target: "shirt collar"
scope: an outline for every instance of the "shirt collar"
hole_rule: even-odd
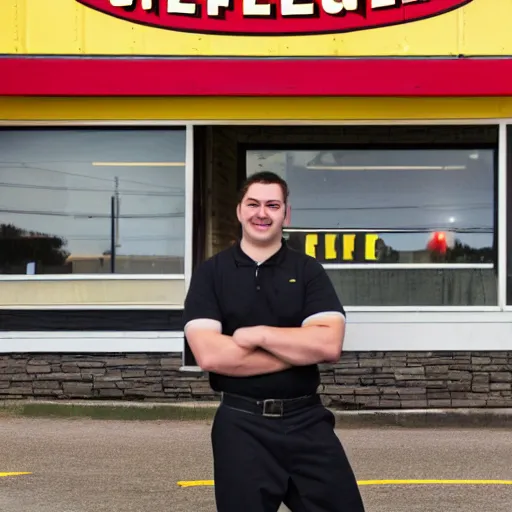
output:
[[[257,263],[243,251],[241,247],[241,242],[238,240],[234,246],[234,258],[237,266],[253,266]],[[288,250],[287,242],[283,237],[281,240],[281,246],[278,251],[269,258],[262,263],[261,266],[268,266],[279,265],[283,261]]]

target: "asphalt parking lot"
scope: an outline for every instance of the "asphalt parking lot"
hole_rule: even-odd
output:
[[[210,444],[210,426],[208,421],[134,421],[0,417],[0,510],[12,512],[96,512],[107,511],[198,512],[215,511],[213,494]],[[354,467],[368,512],[456,512],[509,512],[512,501],[512,443],[507,429],[429,429],[379,428],[337,430]],[[7,475],[14,472],[30,473],[19,475]]]

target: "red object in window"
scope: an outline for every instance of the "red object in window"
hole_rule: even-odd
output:
[[[447,249],[447,240],[446,233],[442,232],[434,232],[432,237],[427,246],[428,250],[441,254],[445,254]]]

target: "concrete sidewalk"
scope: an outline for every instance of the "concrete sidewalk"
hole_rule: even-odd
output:
[[[98,419],[137,420],[211,420],[218,405],[218,401],[206,402],[182,402],[172,403],[154,402],[81,400],[67,401],[20,400],[22,401],[0,401],[0,415],[31,417],[54,417],[69,418],[78,417]],[[338,428],[403,427],[412,428],[453,427],[461,428],[474,427],[512,428],[512,408],[435,409],[402,409],[351,411],[331,409],[336,417]]]

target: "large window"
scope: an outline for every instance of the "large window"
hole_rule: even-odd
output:
[[[185,129],[48,129],[0,130],[0,274],[184,274],[185,224]]]
[[[291,220],[286,234],[290,245],[319,259],[326,267],[344,303],[351,306],[472,306],[497,304],[495,179],[497,158],[493,145],[475,143],[471,145],[415,147],[372,146],[288,147],[252,147],[246,151],[247,174],[262,170],[272,170],[287,179],[291,190]]]

